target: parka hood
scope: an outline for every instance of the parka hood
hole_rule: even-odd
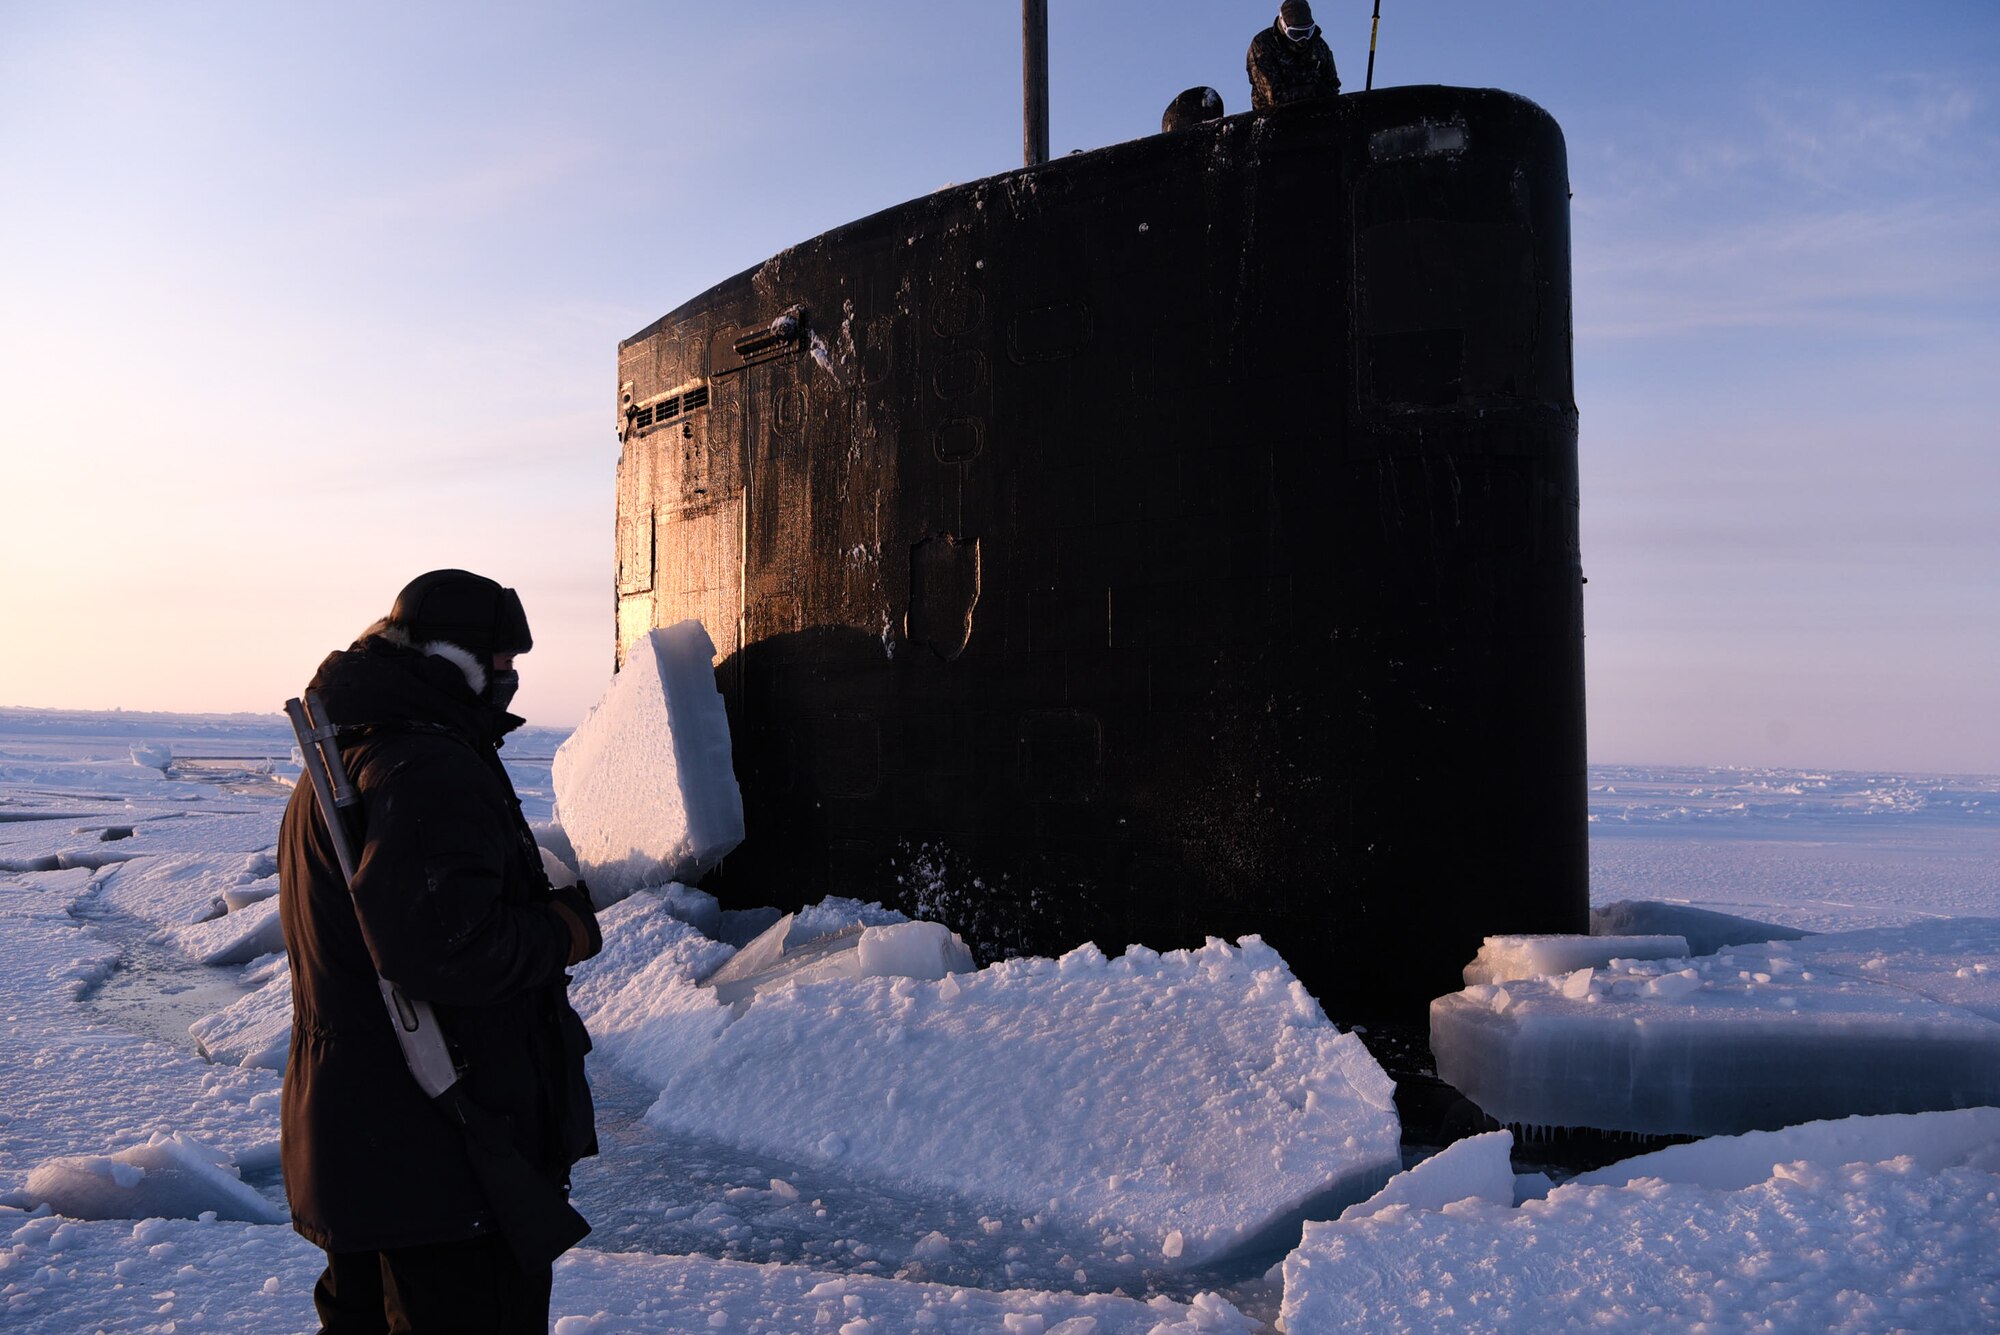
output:
[[[506,734],[523,725],[525,720],[491,705],[476,693],[461,665],[451,658],[433,654],[371,628],[348,649],[330,654],[320,665],[307,689],[318,692],[330,721],[343,726],[416,724],[445,727],[476,743],[498,746]]]

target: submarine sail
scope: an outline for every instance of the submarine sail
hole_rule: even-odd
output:
[[[727,902],[799,904],[831,893],[883,898],[951,924],[985,956],[1264,935],[1335,1015],[1408,1015],[1448,989],[1487,933],[1584,931],[1587,917],[1582,631],[1566,161],[1560,128],[1534,104],[1499,91],[1412,86],[1247,113],[946,189],[811,239],[709,290],[619,345],[616,634],[619,650],[650,628],[697,616],[714,637],[745,804],[746,840],[705,883]]]

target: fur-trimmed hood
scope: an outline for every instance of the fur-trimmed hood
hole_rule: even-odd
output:
[[[525,722],[521,718],[493,705],[482,694],[489,675],[477,655],[450,642],[413,643],[404,627],[380,621],[368,627],[350,648],[332,653],[321,664],[308,688],[319,691],[332,721],[354,726],[416,724],[444,726],[474,741],[492,745]]]
[[[402,647],[416,650],[428,656],[444,659],[460,670],[474,694],[483,696],[489,680],[488,669],[472,651],[448,641],[436,640],[419,644],[413,641],[406,628],[386,617],[371,624],[357,638],[357,642],[379,638]]]

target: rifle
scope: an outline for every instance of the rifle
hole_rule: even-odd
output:
[[[409,997],[378,972],[378,982],[398,1044],[415,1083],[463,1133],[469,1160],[498,1227],[523,1269],[531,1274],[549,1265],[590,1231],[589,1223],[570,1205],[565,1192],[538,1172],[521,1156],[501,1120],[466,1096],[463,1069],[454,1061],[430,1003]],[[317,692],[307,691],[304,700],[290,698],[285,705],[347,888],[352,897],[356,862],[345,813],[359,802],[339,751],[336,726],[327,721]]]

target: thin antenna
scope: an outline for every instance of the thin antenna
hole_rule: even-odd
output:
[[[1050,150],[1047,21],[1047,0],[1023,0],[1023,73],[1024,159],[1027,166],[1035,166],[1048,162]]]
[[[1371,36],[1365,90],[1372,90],[1373,75],[1380,16],[1381,0],[1374,0],[1374,8],[1371,26]]]

